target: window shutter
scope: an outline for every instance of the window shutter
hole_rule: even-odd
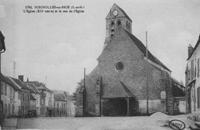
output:
[[[197,71],[196,69],[197,73],[196,76],[199,77],[199,59],[197,59],[197,63],[196,67]]]
[[[197,60],[197,77],[199,77],[199,57]]]
[[[191,66],[191,81],[193,79],[194,75],[194,61],[192,59]]]
[[[200,107],[200,87],[198,87],[197,90],[197,101],[198,99],[197,105],[199,109]]]

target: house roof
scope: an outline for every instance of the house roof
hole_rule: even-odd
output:
[[[188,58],[186,59],[189,60],[199,45],[200,43],[200,34],[199,37],[195,46],[192,52]]]
[[[11,78],[23,89],[30,90],[30,89],[25,83],[18,79],[14,78]]]
[[[61,90],[57,91],[59,90],[54,90],[53,93],[54,93],[54,97],[55,101],[66,101],[67,97],[66,92],[64,91],[59,91]]]
[[[30,94],[30,99],[33,100],[37,100],[37,98],[32,94]]]
[[[185,89],[184,85],[177,81],[176,79],[172,78],[171,77],[172,83],[172,92],[173,96],[177,97],[181,97],[185,96]]]
[[[124,29],[125,31],[130,37],[134,42],[136,45],[145,56],[146,54],[146,48],[142,42],[132,34]],[[172,71],[168,68],[158,59],[148,50],[148,59],[155,63],[159,65],[165,69],[171,72]]]
[[[36,93],[34,89],[28,84],[26,84],[30,90],[31,92]]]
[[[21,86],[20,86],[10,77],[8,77],[12,83],[16,85],[19,90],[21,90]]]
[[[184,88],[185,90],[185,86],[183,85],[184,84],[171,77],[172,83],[178,87],[183,90]]]
[[[4,75],[0,73],[0,76],[1,80],[2,80],[11,86],[16,90],[20,90],[20,88],[14,83],[12,82],[14,81],[10,81],[12,80],[8,78],[10,77],[4,76]]]
[[[38,90],[38,91],[41,90],[45,90],[51,92],[53,92],[48,88],[47,88],[45,84],[37,81],[27,81],[29,82],[25,82],[33,87],[34,90],[34,88]]]
[[[26,82],[26,83],[29,87],[31,90],[31,92],[38,93],[39,93],[39,91],[35,85],[36,84],[32,83]]]

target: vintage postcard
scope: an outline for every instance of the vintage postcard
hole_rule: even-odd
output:
[[[0,130],[85,130],[200,130],[200,16],[200,0],[130,0],[126,1],[118,0],[0,0]]]

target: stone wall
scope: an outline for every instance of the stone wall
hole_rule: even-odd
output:
[[[97,113],[96,107],[99,103],[99,97],[97,93],[97,87],[96,83],[98,78],[102,75],[103,83],[103,96],[108,98],[109,96],[113,98],[114,97],[126,97],[127,93],[123,89],[119,83],[119,81],[123,82],[129,89],[139,102],[140,110],[141,114],[146,112],[146,103],[144,103],[147,99],[147,94],[149,97],[149,112],[152,113],[157,111],[166,112],[171,111],[171,98],[170,75],[166,72],[155,66],[145,60],[145,56],[138,48],[135,44],[133,40],[129,37],[123,29],[116,30],[115,36],[111,39],[106,41],[106,46],[101,54],[98,59],[98,64],[96,68],[86,77],[87,104],[87,111],[90,113]],[[117,62],[123,62],[123,70],[116,70],[115,66]],[[161,91],[166,91],[167,97],[170,99],[161,100]],[[148,79],[148,95],[147,93],[147,78]]]

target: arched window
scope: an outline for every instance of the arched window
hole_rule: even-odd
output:
[[[111,26],[114,26],[115,22],[114,24],[114,21],[111,21]]]
[[[122,62],[117,62],[115,65],[116,70],[123,70],[124,66]]]
[[[111,29],[111,37],[115,36],[114,35],[115,30],[113,29]]]
[[[121,25],[121,21],[119,19],[117,22],[118,27],[119,26]]]

